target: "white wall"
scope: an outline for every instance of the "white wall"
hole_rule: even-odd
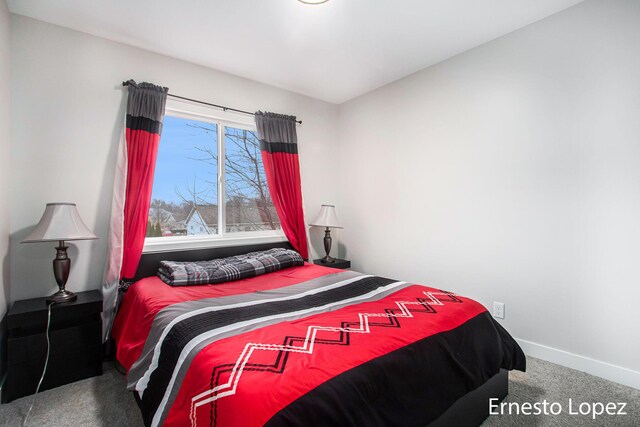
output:
[[[423,283],[472,296],[488,306],[494,301],[506,302],[505,327],[525,344],[529,352],[561,361],[563,353],[576,368],[581,360],[591,371],[640,388],[640,309],[640,57],[640,2],[633,0],[591,0],[339,106],[340,169],[342,240],[355,269]],[[631,370],[617,370],[606,363]]]
[[[2,319],[7,309],[7,304],[9,300],[9,265],[10,213],[9,209],[10,203],[9,195],[10,181],[10,142],[11,138],[10,129],[10,16],[5,0],[0,0],[0,319]]]
[[[47,295],[56,289],[50,264],[55,254],[54,244],[19,244],[40,218],[47,201],[74,201],[87,225],[100,237],[97,241],[70,242],[70,255],[73,265],[67,288],[73,291],[96,289],[100,287],[107,248],[108,227],[115,162],[115,153],[124,118],[125,94],[120,82],[129,78],[168,86],[173,93],[252,111],[259,109],[297,115],[304,123],[299,128],[299,150],[305,206],[308,215],[314,215],[321,203],[334,202],[337,179],[326,170],[336,143],[337,106],[220,72],[16,15],[12,15],[12,113],[13,149],[11,158],[14,168],[11,190],[11,300]]]

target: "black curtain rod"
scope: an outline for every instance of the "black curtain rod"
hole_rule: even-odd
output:
[[[194,99],[168,93],[167,96],[201,104],[210,106],[222,109],[224,111],[232,111],[240,113],[254,116],[256,114],[251,112],[215,104],[202,101]],[[126,81],[123,81],[122,84],[123,86],[127,86],[130,84]],[[296,120],[297,123],[302,124],[302,120]]]

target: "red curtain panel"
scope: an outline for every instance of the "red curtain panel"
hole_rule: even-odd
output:
[[[130,79],[126,84],[128,92],[126,123],[118,148],[111,212],[108,256],[102,285],[103,303],[103,340],[108,340],[118,301],[118,287],[122,284],[121,279],[132,278],[135,274],[143,248],[155,166],[168,89],[148,83],[137,83]]]
[[[123,243],[123,256],[120,278],[130,278],[134,277],[141,256],[144,243],[154,175],[155,166],[164,115],[168,89],[148,83],[137,84],[130,80],[128,87],[129,92],[126,121],[126,133],[127,171],[124,210]]]
[[[255,116],[257,130],[268,187],[285,235],[295,250],[306,260],[308,259],[308,250],[304,217],[297,144],[296,117],[272,113],[257,112]]]

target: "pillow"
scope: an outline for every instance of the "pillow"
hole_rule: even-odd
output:
[[[186,286],[212,284],[216,284],[248,278],[291,267],[303,265],[304,261],[298,253],[293,250],[278,248],[268,250],[249,253],[242,255],[205,261],[182,262],[168,261],[161,261],[157,274],[164,282],[171,286]]]

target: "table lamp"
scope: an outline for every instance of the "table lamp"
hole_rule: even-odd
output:
[[[47,302],[61,303],[75,300],[78,296],[65,289],[70,270],[71,262],[67,255],[67,247],[64,242],[70,240],[79,240],[98,239],[83,222],[74,203],[47,203],[44,213],[35,228],[21,243],[58,241],[57,252],[53,264],[54,275],[59,288],[57,292],[47,298]]]
[[[335,205],[321,205],[321,209],[315,220],[309,225],[312,226],[326,227],[325,231],[324,244],[326,255],[321,260],[322,263],[332,263],[336,260],[329,256],[330,250],[331,250],[332,240],[330,233],[330,228],[343,228],[339,223],[335,211]]]

